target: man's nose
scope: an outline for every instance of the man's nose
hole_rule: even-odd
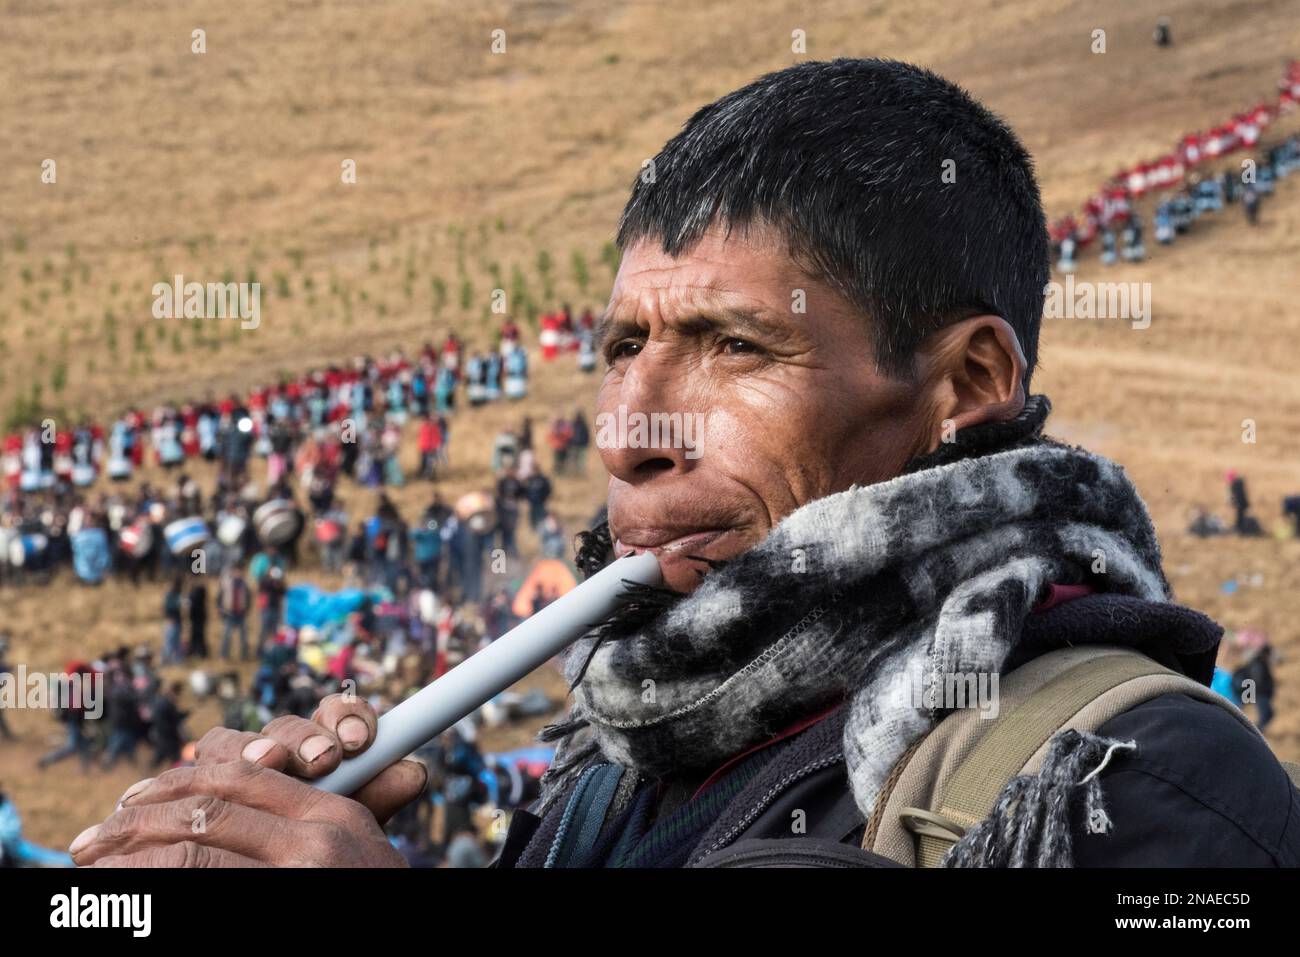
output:
[[[699,459],[700,413],[683,407],[681,383],[669,364],[644,352],[626,373],[617,392],[604,403],[597,417],[597,446],[604,465],[613,477],[630,484],[638,484],[668,473],[690,471]]]

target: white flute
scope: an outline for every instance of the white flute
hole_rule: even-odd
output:
[[[313,782],[314,786],[334,794],[351,795],[393,763],[399,761],[556,655],[613,612],[625,592],[624,581],[655,586],[663,581],[657,558],[647,551],[618,559],[565,595],[541,610],[379,718],[375,741],[362,755],[343,760],[335,771]]]

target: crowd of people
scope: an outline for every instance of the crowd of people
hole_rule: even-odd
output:
[[[103,474],[113,481],[127,481],[145,463],[178,470],[198,458],[219,463],[229,481],[241,481],[253,453],[266,457],[271,485],[292,467],[310,478],[316,468],[339,469],[371,485],[381,485],[395,477],[392,461],[402,426],[412,418],[437,424],[429,429],[430,466],[445,461],[448,420],[462,391],[472,406],[507,395],[519,399],[527,395],[528,358],[512,323],[505,324],[499,350],[468,354],[464,342],[452,332],[439,348],[429,343],[413,358],[399,350],[385,358],[357,357],[351,364],[332,366],[252,389],[247,395],[160,405],[150,412],[132,408],[110,423],[33,422],[8,432],[0,446],[0,479],[9,491],[35,492],[60,486],[89,487]]]
[[[136,575],[141,567],[168,572],[168,549],[154,548],[171,521],[198,515],[198,486],[187,478],[195,462],[206,460],[220,467],[208,521],[221,543],[240,538],[260,497],[247,486],[249,463],[254,457],[266,460],[264,502],[283,498],[295,482],[320,520],[314,529],[335,567],[345,540],[330,512],[339,478],[346,477],[367,488],[400,487],[412,478],[436,479],[448,466],[452,423],[459,394],[469,406],[527,396],[528,360],[515,322],[505,321],[494,350],[470,352],[453,332],[439,348],[429,344],[412,358],[398,351],[381,360],[365,357],[251,390],[247,395],[159,406],[149,414],[133,408],[108,424],[35,422],[11,431],[0,444],[0,585],[42,579],[59,566],[71,563],[84,580],[98,582],[113,568]],[[557,474],[584,470],[590,435],[581,417],[557,417],[546,436]],[[93,489],[101,475],[123,486],[146,464],[179,474],[170,498],[145,483],[133,492]],[[407,425],[414,429],[419,464],[413,475],[404,470],[400,454]],[[576,328],[588,342],[593,322],[589,309]]]
[[[58,711],[62,741],[39,759],[40,768],[75,759],[86,772],[128,763],[150,771],[188,758],[186,718],[200,701],[216,699],[226,726],[256,730],[277,714],[310,714],[322,696],[348,686],[391,705],[558,596],[556,589],[533,586],[521,597],[519,533],[529,528],[537,556],[554,561],[571,555],[571,539],[550,507],[554,476],[584,476],[591,433],[581,410],[536,427],[529,416],[497,436],[491,448],[492,485],[446,502],[440,492],[458,391],[470,406],[526,394],[527,363],[517,327],[507,321],[492,352],[469,352],[455,336],[415,357],[364,358],[220,401],[160,409],[151,418],[130,411],[106,428],[41,431],[39,424],[7,439],[0,506],[0,587],[48,586],[72,573],[85,584],[99,584],[109,576],[161,585],[159,640],[68,663],[63,675],[101,675],[107,692],[104,715],[92,719],[77,707]],[[478,753],[475,728],[548,712],[556,704],[536,695],[504,696],[422,753],[431,766],[431,801],[392,822],[393,838],[416,863],[474,863],[486,855],[490,821],[478,812],[530,801],[546,759],[532,752],[511,758]],[[402,514],[393,489],[427,479],[429,493],[419,514]],[[160,480],[90,486],[100,475],[125,480],[146,464],[173,473]],[[420,452],[414,473],[405,475],[398,459],[404,435]],[[318,570],[339,586],[324,592],[302,576]],[[250,481],[250,461],[264,459],[264,479]],[[188,670],[188,683],[162,678],[177,666]],[[358,515],[345,498],[374,504]],[[241,678],[240,660],[253,666],[252,681]],[[327,620],[315,620],[320,606],[339,612]],[[0,739],[12,734],[0,710]],[[578,331],[588,339],[592,323],[583,319]],[[207,490],[194,475],[213,475]]]
[[[543,314],[539,321],[539,342],[543,360],[549,361],[566,352],[577,352],[580,371],[593,372],[597,363],[594,341],[596,319],[589,307],[575,320],[569,307],[566,303],[558,310]]]
[[[492,446],[497,483],[493,492],[469,493],[449,505],[434,485],[420,515],[405,517],[384,489],[373,493],[375,508],[352,527],[336,496],[309,495],[306,509],[298,509],[287,477],[260,506],[229,489],[206,499],[184,474],[165,495],[143,486],[126,514],[145,522],[151,548],[134,556],[130,524],[112,533],[112,548],[133,580],[166,582],[160,604],[160,654],[149,643],[66,665],[65,675],[101,675],[106,687],[104,715],[91,721],[80,707],[58,711],[64,741],[39,759],[40,768],[75,758],[86,772],[124,762],[152,771],[184,759],[187,694],[197,702],[215,696],[226,726],[254,731],[279,714],[310,715],[322,697],[346,687],[390,705],[421,687],[555,598],[559,592],[517,581],[519,525],[531,527],[541,556],[564,557],[570,542],[548,504],[554,486],[538,466],[529,418],[505,433]],[[546,760],[532,753],[508,760],[479,753],[474,743],[477,726],[548,713],[557,703],[536,695],[501,697],[423,753],[436,783],[430,803],[396,819],[392,831],[414,863],[485,860],[493,819],[478,813],[486,803],[494,810],[530,800]],[[320,569],[338,573],[340,587],[330,592],[295,579],[314,557]],[[187,539],[169,527],[179,513],[219,530],[215,537]],[[163,665],[190,668],[188,686],[161,678]],[[242,683],[235,660],[253,663],[253,679]],[[316,530],[312,545],[299,542],[309,516]],[[73,522],[98,522],[102,514],[80,505],[85,513]],[[0,711],[0,736],[11,734]]]
[[[1137,207],[1144,197],[1157,196],[1152,216],[1156,241],[1163,245],[1171,244],[1201,216],[1239,202],[1250,225],[1257,224],[1262,199],[1272,194],[1276,181],[1300,168],[1300,136],[1292,135],[1268,146],[1263,145],[1263,133],[1278,117],[1294,111],[1300,102],[1300,61],[1289,62],[1280,81],[1277,100],[1258,103],[1207,131],[1185,135],[1171,152],[1153,160],[1141,162],[1116,174],[1085,202],[1079,215],[1068,214],[1049,224],[1057,269],[1064,274],[1075,270],[1079,252],[1096,243],[1103,264],[1145,259],[1145,225]],[[1214,164],[1241,151],[1255,151],[1251,165],[1214,172]]]

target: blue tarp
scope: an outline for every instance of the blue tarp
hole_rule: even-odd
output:
[[[348,589],[330,593],[313,585],[303,584],[290,587],[286,594],[286,624],[294,629],[308,625],[320,628],[330,623],[344,620],[348,615],[361,607],[368,593],[360,589]]]
[[[0,858],[11,858],[13,863],[23,866],[36,867],[73,867],[72,858],[65,852],[49,849],[32,843],[22,838],[22,829],[21,820],[16,808],[10,800],[0,802],[0,847],[3,851]]]
[[[554,756],[554,747],[547,747],[536,746],[522,748],[506,752],[492,752],[484,754],[484,759],[489,765],[500,766],[512,765],[521,760],[530,763],[550,763]]]
[[[80,579],[90,583],[98,583],[105,577],[111,567],[111,557],[107,535],[102,528],[90,528],[78,531],[71,538],[74,569]]]
[[[1232,673],[1223,668],[1216,665],[1213,674],[1211,690],[1218,693],[1240,707],[1242,703],[1238,698]]]

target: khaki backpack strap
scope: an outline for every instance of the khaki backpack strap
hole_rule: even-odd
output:
[[[926,739],[923,735],[912,743],[893,767],[882,786],[881,792],[868,818],[861,846],[865,850],[871,851],[876,843],[881,825],[885,817],[885,810],[892,794],[908,764]]]
[[[1065,728],[1093,731],[1121,713],[1164,694],[1180,693],[1226,710],[1254,734],[1259,733],[1249,718],[1228,700],[1190,678],[1166,668],[1128,647],[1080,645],[1048,653],[1001,677],[998,692],[999,713],[992,719],[975,709],[953,710],[903,756],[892,770],[869,819],[864,848],[908,866],[934,867],[967,830],[987,817],[1006,785],[1017,775],[1038,773],[1054,735]]]
[[[1281,764],[1292,784],[1300,789],[1300,765],[1292,762],[1283,762]]]
[[[1130,680],[1156,674],[1176,674],[1147,657],[1136,654],[1113,654],[1082,662],[1048,681],[1012,712],[999,718],[948,782],[938,814],[939,819],[957,824],[957,834],[941,836],[930,828],[920,836],[920,858],[922,867],[937,866],[943,855],[964,832],[987,817],[1005,786],[1016,777],[1039,749],[1077,713],[1096,698]]]
[[[937,810],[946,784],[988,730],[997,723],[982,709],[966,708],[952,711],[917,742],[896,762],[879,797],[873,804],[864,848],[908,867],[918,866],[915,822],[909,813],[915,809]],[[1106,646],[1079,646],[1045,654],[1000,677],[995,698],[1000,715],[1009,714],[1048,681],[1082,661],[1103,655],[1120,653],[1122,649]]]

